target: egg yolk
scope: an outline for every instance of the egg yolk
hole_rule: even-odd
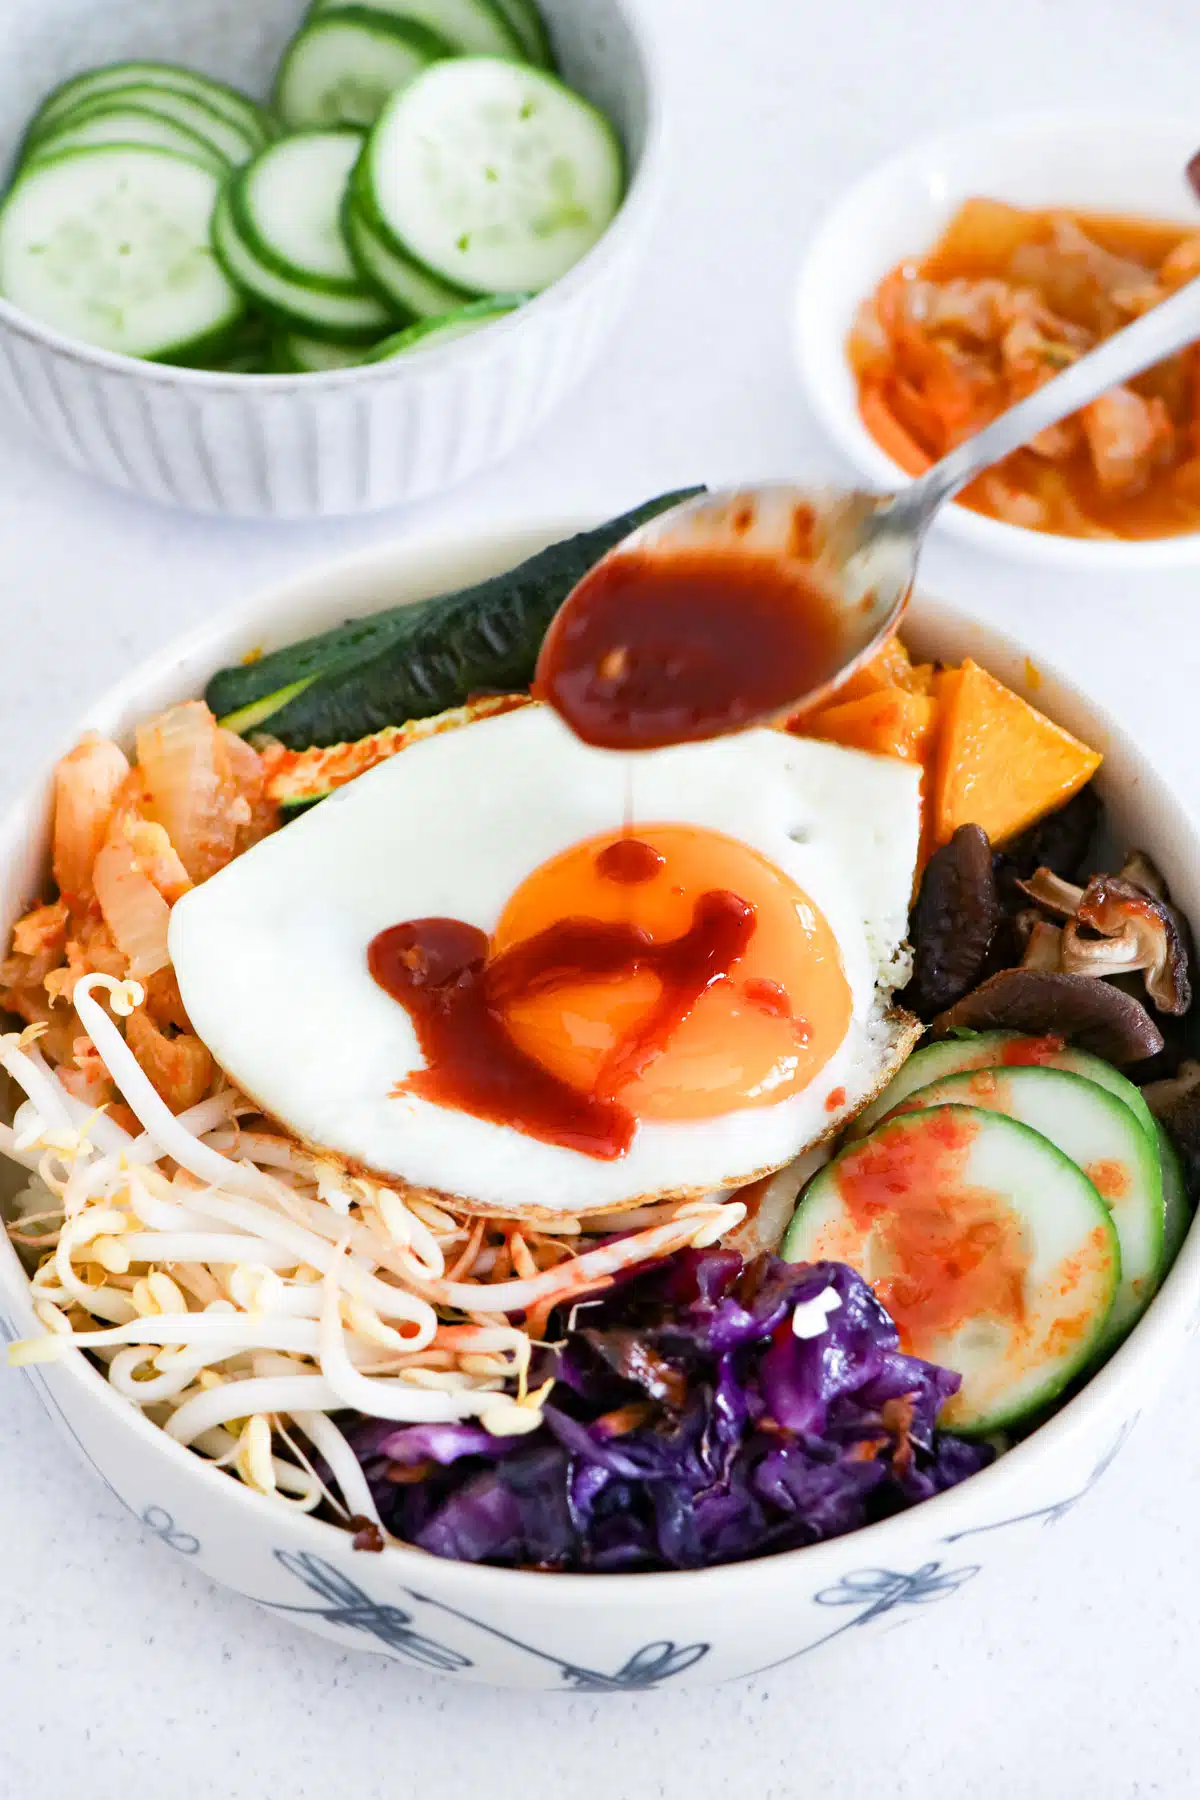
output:
[[[851,1020],[852,998],[833,931],[820,911],[787,874],[753,848],[722,834],[690,825],[639,825],[629,833],[611,833],[584,841],[540,866],[511,897],[492,941],[494,957],[569,918],[635,925],[656,945],[682,937],[691,928],[697,901],[716,890],[732,893],[754,908],[754,929],[747,948],[731,969],[705,989],[651,1062],[619,1089],[620,1102],[641,1119],[680,1120],[710,1117],[740,1108],[776,1103],[809,1084],[841,1046]],[[616,978],[580,982],[508,1000],[503,1017],[512,1040],[543,1067],[580,1092],[593,1092],[607,1063],[649,1018],[661,994],[658,976],[637,968]]]

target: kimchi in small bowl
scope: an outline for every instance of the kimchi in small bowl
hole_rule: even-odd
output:
[[[1200,271],[1200,204],[1184,173],[1200,142],[1200,122],[1091,113],[1014,116],[927,141],[869,174],[838,202],[817,231],[800,274],[795,323],[800,376],[819,421],[870,488],[897,487]],[[1200,562],[1200,343],[1109,394],[978,479],[939,517],[938,530],[983,549],[1041,564],[1118,572]]]

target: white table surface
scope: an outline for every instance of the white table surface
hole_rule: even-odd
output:
[[[1194,1795],[1200,1556],[1200,1442],[1192,1405],[1200,1348],[1105,1481],[1078,1511],[956,1601],[771,1678],[711,1691],[612,1698],[507,1695],[436,1682],[304,1636],[207,1583],[143,1536],[57,1440],[22,1380],[0,1374],[0,1800],[86,1792],[91,1800],[365,1800],[394,1795],[605,1800],[778,1800],[799,1794],[961,1800]],[[511,518],[606,512],[687,479],[837,471],[796,394],[788,361],[789,297],[800,248],[820,210],[845,182],[916,135],[1013,107],[1137,103],[1196,116],[1200,14],[1185,0],[642,0],[663,29],[673,123],[673,194],[634,302],[603,362],[570,409],[504,467],[418,512],[315,527],[270,528],[195,520],[124,499],[64,471],[9,420],[0,419],[0,803],[68,727],[78,708],[136,660],[218,606],[368,544]],[[1200,621],[1197,576],[1075,587],[943,553],[933,546],[925,582],[1008,627],[1116,711],[1193,803],[1200,803],[1195,743]]]

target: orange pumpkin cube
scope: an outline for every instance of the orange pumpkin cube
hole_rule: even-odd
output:
[[[1090,780],[1103,759],[968,658],[960,670],[942,672],[933,682],[941,715],[933,798],[935,844],[945,844],[960,825],[971,823],[981,826],[994,844],[1002,844],[1064,804]]]
[[[937,707],[933,698],[892,687],[851,700],[824,707],[804,721],[799,733],[878,755],[886,755],[913,762],[922,762],[936,721]]]

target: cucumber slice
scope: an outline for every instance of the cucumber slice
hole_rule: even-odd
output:
[[[0,211],[0,293],[18,307],[79,341],[133,356],[161,360],[193,359],[236,328],[244,316],[244,301],[213,256],[208,227],[220,186],[217,176],[196,163],[152,147],[112,145],[72,151],[36,164],[20,177]]]
[[[295,332],[279,334],[273,348],[273,360],[276,370],[283,373],[325,373],[353,367],[371,359],[372,352],[365,353],[353,347],[327,342]]]
[[[408,85],[432,63],[454,54],[453,44],[418,20],[396,17],[361,6],[349,6],[316,18],[295,37],[285,54],[276,82],[275,103],[282,120],[293,129],[349,125],[372,126],[393,94]]]
[[[1071,1160],[1040,1134],[1000,1114],[968,1107],[944,1106],[891,1119],[842,1152],[807,1185],[780,1252],[788,1261],[842,1260],[862,1272],[894,1317],[906,1351],[961,1373],[963,1386],[942,1410],[941,1424],[965,1435],[983,1435],[1021,1423],[1040,1412],[1101,1350],[1122,1264],[1113,1221],[1094,1186]]]
[[[494,0],[494,4],[503,15],[519,41],[526,60],[535,65],[549,69],[554,69],[555,60],[548,32],[534,0]]]
[[[230,204],[239,236],[256,259],[286,281],[345,294],[364,295],[364,285],[347,247],[341,224],[344,197],[349,176],[361,152],[363,137],[356,130],[296,133],[271,145],[242,170],[230,187]]]
[[[102,144],[148,145],[188,157],[222,176],[228,171],[230,164],[208,141],[176,121],[140,106],[127,105],[98,108],[81,117],[71,114],[31,142],[24,166],[70,150],[89,148]]]
[[[368,141],[363,167],[374,214],[390,240],[441,279],[476,294],[541,290],[565,274],[602,236],[621,205],[624,161],[613,126],[596,108],[544,71],[494,58],[464,58],[436,64],[388,103]]]
[[[369,363],[391,360],[418,350],[429,350],[471,335],[499,319],[516,311],[523,302],[521,297],[496,296],[476,301],[440,317],[421,320],[375,347],[363,360]]]
[[[1191,1226],[1193,1214],[1181,1160],[1169,1134],[1161,1122],[1155,1121],[1160,1154],[1164,1200],[1164,1230],[1162,1272],[1164,1277],[1176,1258]]]
[[[436,317],[457,309],[469,298],[461,292],[439,281],[387,242],[371,219],[357,194],[357,171],[352,179],[343,216],[343,228],[351,254],[365,280],[405,316]]]
[[[1041,1066],[1067,1071],[1099,1084],[1130,1108],[1150,1140],[1156,1142],[1156,1123],[1139,1089],[1104,1060],[1053,1038],[1035,1038],[1015,1031],[997,1030],[926,1043],[915,1051],[881,1095],[852,1123],[850,1136],[863,1136],[913,1092],[931,1083],[963,1071],[1022,1066]]]
[[[300,330],[338,342],[372,342],[386,333],[394,321],[385,307],[371,295],[338,292],[289,280],[264,264],[242,238],[228,188],[221,193],[212,218],[212,242],[217,256],[229,277],[271,317]]]
[[[521,36],[514,28],[499,5],[487,0],[361,0],[356,10],[374,13],[386,20],[399,19],[420,24],[448,41],[448,54],[480,55],[519,59],[523,56]],[[315,18],[346,10],[339,0],[317,0],[309,15]]]
[[[81,125],[119,106],[131,105],[182,126],[205,142],[231,167],[241,166],[260,148],[260,137],[247,131],[215,111],[205,102],[187,94],[145,85],[134,85],[111,90],[102,96],[70,108],[50,121],[35,121],[24,147],[27,156],[55,130],[68,125]]]
[[[569,592],[603,554],[640,525],[702,490],[693,489],[660,496],[599,527],[548,547],[514,569],[454,593],[390,609],[216,673],[205,690],[208,704],[227,727],[243,732],[265,729],[291,749],[355,741],[386,726],[428,717],[461,705],[480,691],[513,692],[528,688],[546,628]]]
[[[1124,1336],[1144,1311],[1162,1278],[1164,1247],[1164,1191],[1158,1151],[1129,1108],[1109,1092],[1081,1076],[1058,1069],[1026,1066],[958,1073],[919,1089],[901,1104],[904,1112],[951,1104],[968,1105],[1003,1114],[1039,1132],[1080,1167],[1099,1192],[1114,1218],[1121,1249],[1122,1279],[1108,1324],[1108,1344]]]
[[[268,114],[249,97],[221,81],[173,64],[142,61],[127,61],[108,65],[73,76],[50,93],[34,117],[34,130],[61,116],[67,111],[117,90],[147,87],[191,96],[242,130],[255,143],[265,143],[276,131]]]

